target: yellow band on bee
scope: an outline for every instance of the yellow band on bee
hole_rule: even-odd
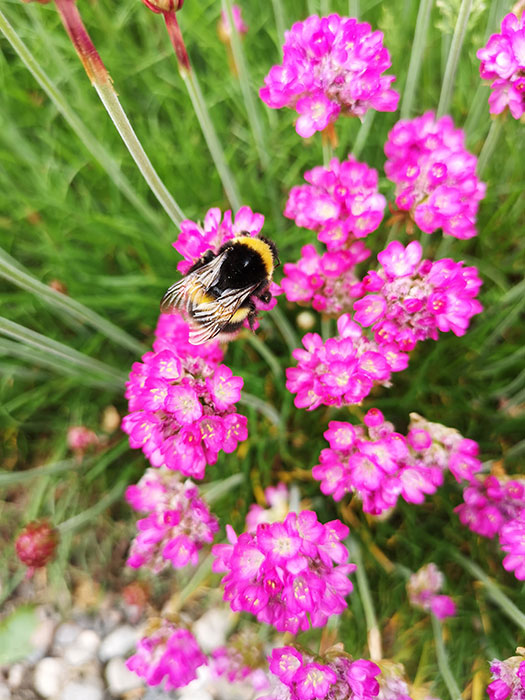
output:
[[[239,323],[244,321],[248,316],[249,312],[249,308],[245,307],[241,307],[235,312],[231,318],[230,317],[229,323]]]
[[[262,258],[268,277],[272,275],[274,267],[272,250],[266,242],[257,237],[241,236],[233,240],[235,242],[239,242],[257,252]]]

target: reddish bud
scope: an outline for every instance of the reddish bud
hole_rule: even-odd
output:
[[[99,444],[99,440],[96,434],[91,430],[83,426],[73,426],[68,429],[67,436],[67,442],[70,449],[78,453],[82,453],[92,446],[95,446]]]
[[[59,534],[57,530],[51,526],[49,522],[45,520],[30,522],[21,532],[18,536],[15,542],[16,553],[21,562],[32,568],[44,567],[53,557],[59,538]]]
[[[180,10],[183,6],[184,0],[143,0],[143,3],[151,10],[156,13],[164,13],[176,11]]]

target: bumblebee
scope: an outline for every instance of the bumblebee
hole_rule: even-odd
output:
[[[257,311],[254,299],[258,299],[264,303],[268,303],[272,297],[269,287],[274,269],[280,264],[275,243],[263,237],[253,237],[247,234],[242,234],[236,238],[227,241],[216,254],[211,250],[207,251],[189,270],[183,278],[168,289],[161,301],[161,312],[168,313],[175,309],[185,311],[191,320],[189,342],[194,345],[202,344],[214,338],[221,333],[229,334],[239,330],[246,318],[253,330]]]

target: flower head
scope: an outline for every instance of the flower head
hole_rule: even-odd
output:
[[[463,131],[455,128],[449,115],[436,120],[433,112],[427,112],[423,116],[410,120],[399,120],[390,132],[385,147],[385,153],[388,159],[385,165],[386,176],[396,184],[396,204],[400,210],[409,212],[410,217],[422,231],[429,234],[441,228],[444,234],[461,239],[467,239],[477,235],[475,224],[479,201],[485,196],[486,185],[478,180],[476,173],[477,158],[465,149]]]
[[[525,23],[524,14],[519,18],[511,12],[503,18],[501,25],[501,33],[492,34],[484,48],[478,50],[477,55],[481,62],[480,67],[480,74],[483,79],[490,81],[492,90],[489,100],[490,114],[499,114],[508,108],[512,116],[516,119],[520,119],[525,112]]]
[[[84,426],[71,426],[67,432],[67,443],[69,448],[78,455],[81,455],[91,447],[95,447],[99,445],[99,439],[93,431]]]
[[[383,34],[377,30],[373,32],[367,23],[360,23],[355,19],[332,14],[326,17],[311,16],[302,22],[295,23],[285,35],[282,64],[273,66],[265,79],[265,86],[260,91],[260,97],[271,108],[289,107],[297,111],[296,132],[305,138],[335,122],[340,114],[362,118],[370,108],[380,111],[396,111],[399,95],[390,86],[396,77],[382,75],[391,65],[389,52],[383,45]]]
[[[206,658],[200,649],[194,637],[188,629],[178,628],[166,621],[162,621],[161,625],[150,635],[141,639],[137,646],[137,652],[127,660],[126,665],[140,677],[150,686],[156,686],[164,682],[164,687],[166,691],[184,686],[197,677],[197,668],[208,663]]]
[[[53,558],[59,539],[59,533],[46,519],[29,522],[18,535],[15,541],[15,547],[16,553],[20,561],[30,568],[31,574],[35,568],[43,567]]]
[[[456,609],[453,600],[447,596],[438,594],[442,587],[444,582],[444,576],[433,562],[421,567],[415,574],[412,574],[407,585],[408,596],[411,604],[424,610],[433,612],[440,619],[455,615]]]
[[[355,569],[355,565],[347,564],[348,552],[340,542],[348,533],[348,528],[337,520],[322,525],[313,511],[301,511],[298,515],[290,512],[282,523],[260,523],[254,533],[244,533],[237,538],[230,528],[229,535],[231,544],[217,545],[211,550],[216,557],[214,571],[227,572],[223,579],[224,599],[229,601],[233,611],[247,611],[256,616],[258,621],[273,625],[279,631],[289,631],[293,633],[313,627],[323,626],[331,615],[340,613],[347,607],[344,597],[354,589],[347,575]]]
[[[492,682],[488,685],[487,690],[490,700],[525,700],[525,649],[520,647],[516,651],[516,656],[511,657],[502,661],[495,659],[490,663],[490,669],[492,676]]]

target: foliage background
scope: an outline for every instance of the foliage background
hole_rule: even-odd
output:
[[[37,279],[47,284],[59,279],[69,295],[149,345],[158,314],[158,300],[176,277],[177,255],[170,245],[178,233],[142,180],[90,85],[52,5],[24,5],[12,0],[3,4],[6,15],[77,114],[114,157],[151,213],[148,218],[134,209],[65,122],[5,40],[0,42],[0,239],[2,247]],[[525,602],[525,587],[503,571],[496,547],[461,528],[452,508],[462,500],[458,487],[450,482],[422,507],[401,505],[389,520],[374,524],[353,505],[342,509],[322,497],[307,476],[325,442],[321,436],[329,420],[348,415],[338,410],[297,411],[284,387],[284,369],[291,364],[288,346],[271,312],[262,321],[258,337],[277,360],[272,369],[253,343],[242,337],[228,348],[226,363],[245,380],[245,390],[271,404],[279,414],[280,429],[259,412],[248,407],[250,438],[234,455],[223,455],[208,473],[212,481],[241,471],[245,478],[235,495],[218,503],[216,513],[239,529],[257,490],[283,477],[296,478],[323,520],[341,516],[350,522],[364,548],[364,558],[388,657],[405,662],[410,678],[433,681],[437,672],[429,621],[406,605],[405,573],[433,560],[444,570],[460,614],[447,625],[451,667],[461,687],[472,690],[471,679],[487,658],[510,656],[519,640],[516,628],[453,557],[458,550],[479,564],[519,606]],[[120,389],[89,373],[0,337],[1,450],[5,499],[0,505],[0,534],[10,543],[21,524],[38,515],[48,515],[56,524],[76,517],[64,533],[58,559],[50,568],[49,595],[68,605],[68,590],[87,573],[105,587],[118,589],[132,577],[122,564],[135,523],[121,496],[124,486],[138,480],[146,465],[141,454],[130,451],[120,431],[104,433],[104,410],[114,405],[122,417],[127,408]],[[523,125],[509,118],[483,176],[489,187],[480,208],[477,239],[442,243],[439,232],[426,239],[426,255],[444,254],[477,266],[484,280],[482,299],[485,309],[462,339],[448,334],[416,348],[408,371],[396,377],[395,385],[368,400],[404,431],[411,410],[455,428],[479,443],[487,468],[523,474],[525,395],[523,312],[525,305],[524,261],[525,185]],[[200,220],[211,206],[228,207],[160,19],[135,0],[79,2],[80,10],[136,131],[159,174],[189,219]],[[265,234],[275,239],[283,262],[295,260],[312,233],[298,229],[281,214],[290,186],[301,183],[303,171],[323,162],[320,135],[305,142],[295,133],[291,111],[270,111],[258,100],[271,165],[262,172],[237,79],[229,72],[227,53],[215,34],[221,7],[217,0],[187,1],[178,16],[191,59],[244,202],[266,216]],[[21,288],[0,280],[1,315],[101,361],[125,375],[138,356]],[[485,3],[475,0],[460,60],[451,109],[456,125],[465,127],[469,149],[478,154],[489,130],[488,87],[480,84],[476,52],[510,6],[500,0]],[[402,95],[419,4],[415,0],[349,2],[362,19],[383,31]],[[436,108],[459,1],[441,0],[434,5],[412,117]],[[243,0],[243,13],[250,30],[243,44],[255,91],[281,51],[271,3]],[[393,186],[383,175],[383,143],[398,114],[377,114],[359,157],[379,170],[381,191],[392,201]],[[66,428],[81,423],[98,432],[108,447],[79,464],[71,458],[66,445]],[[359,596],[353,595],[340,630],[351,653],[366,654],[366,624]],[[287,0],[280,3],[287,27],[312,11],[349,13],[344,0]],[[0,552],[0,571],[7,571],[2,596],[9,595],[21,576],[10,545]],[[338,121],[338,157],[344,158],[355,142],[360,126],[356,120]],[[375,254],[384,246],[389,230],[385,224],[366,240]],[[301,309],[280,299],[279,306],[300,339],[295,320]],[[52,465],[49,475],[24,479],[23,471],[44,464]],[[174,580],[157,583],[161,596]],[[446,692],[438,679],[435,694]]]

